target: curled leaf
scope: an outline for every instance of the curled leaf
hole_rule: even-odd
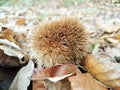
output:
[[[23,52],[23,48],[20,46],[22,46],[18,41],[14,39],[14,36],[16,33],[12,31],[12,30],[5,27],[4,27],[0,33],[0,66],[15,67],[19,67],[23,65],[27,64],[27,63],[29,59],[29,55],[24,51]]]
[[[34,73],[33,76],[34,81],[33,82],[33,90],[35,90],[39,88],[44,88],[44,89],[46,88],[48,90],[60,90],[58,89],[65,90],[71,90],[70,82],[68,81],[67,77],[71,76],[71,75],[75,74],[76,66],[72,64],[67,64],[65,65],[58,65],[48,68],[41,70],[41,72],[39,73]],[[43,80],[44,82],[46,84],[43,84]],[[38,86],[42,86],[43,87],[38,87]]]
[[[94,80],[90,74],[86,73],[85,74],[80,72],[78,68],[75,65],[71,64],[68,64],[64,65],[58,65],[48,68],[44,69],[39,72],[33,74],[33,76],[32,81],[34,78],[33,85],[33,90],[47,90],[45,89],[50,90],[93,90],[95,87],[95,90],[107,90],[106,88],[100,85]]]

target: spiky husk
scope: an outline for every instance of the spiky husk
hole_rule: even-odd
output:
[[[39,27],[38,28],[38,29],[33,32],[33,35],[31,39],[31,46],[32,52],[37,59],[38,63],[38,67],[39,66],[49,67],[58,64],[71,63],[76,64],[80,64],[82,60],[86,57],[86,42],[87,37],[85,31],[83,27],[79,22],[77,19],[69,17],[65,17],[63,18],[58,19],[60,20],[55,20],[51,22],[47,22],[47,23]]]

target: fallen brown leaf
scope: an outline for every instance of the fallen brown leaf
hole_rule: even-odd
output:
[[[86,74],[81,73],[77,68],[76,72],[76,76],[72,76],[68,78],[71,83],[72,89],[75,90],[108,90],[106,88],[98,84],[92,77],[89,73],[84,73]]]
[[[9,56],[5,54],[4,53],[1,49],[0,52],[0,66],[7,67],[19,67],[23,65],[20,65],[20,63],[17,57]]]
[[[48,68],[41,70],[39,71],[41,72],[37,72],[33,74],[33,80],[34,78],[33,85],[33,90],[94,90],[92,89],[99,90],[107,90],[107,89],[100,85],[92,78],[90,74],[86,73],[84,74],[79,71],[79,69],[77,69],[75,65],[69,64],[65,64],[67,65],[58,65]],[[64,76],[65,76],[64,78],[60,78]]]
[[[2,30],[0,34],[3,35],[10,36],[14,36],[15,34],[15,32],[12,32],[14,31],[6,27],[2,27]]]
[[[112,88],[112,90],[120,90],[120,87],[116,87],[118,88]]]
[[[109,87],[120,87],[120,78],[119,80],[120,74],[119,75],[120,71],[119,67],[120,69],[120,64],[115,61],[112,57],[104,53],[100,53],[102,54],[99,54],[95,56],[90,54],[90,56],[89,54],[86,60],[85,59],[84,65],[90,74],[99,81],[105,85]]]
[[[112,38],[117,40],[120,41],[120,34],[115,34]]]
[[[6,39],[12,42],[16,42],[15,41],[13,38],[15,34],[16,33],[12,32],[14,31],[6,27],[2,27],[2,31],[0,33],[0,39]]]
[[[33,81],[33,90],[39,90],[37,89],[42,90],[47,90],[45,89],[50,90],[71,90],[70,82],[68,81],[67,77],[68,77],[75,73],[76,67],[75,65],[71,64],[68,64],[64,65],[58,65],[48,68],[42,70],[38,73],[34,73],[33,76],[33,78],[36,78],[41,80]],[[46,84],[43,84],[43,80],[44,82]]]
[[[16,21],[16,25],[24,25],[26,20],[24,19],[26,18],[20,18]]]
[[[9,41],[14,43],[20,47],[23,47],[20,42],[19,42],[14,38],[16,35],[16,33],[12,30],[6,27],[3,27],[1,32],[0,33],[0,39],[5,39]],[[19,36],[20,38],[20,35]]]
[[[27,63],[29,59],[29,55],[26,55],[28,54],[24,51],[23,51],[21,43],[16,40],[15,39],[14,37],[16,34],[14,31],[6,27],[3,27],[1,32],[0,33],[0,66],[15,67],[19,67]]]

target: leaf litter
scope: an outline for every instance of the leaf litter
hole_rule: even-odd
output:
[[[18,6],[1,6],[0,9],[0,29],[1,33],[0,38],[0,54],[2,57],[3,53],[6,57],[5,60],[9,61],[12,63],[6,65],[13,65],[11,66],[17,65],[13,59],[13,57],[18,57],[15,59],[21,59],[26,56],[30,57],[30,58],[34,57],[34,56],[30,54],[29,37],[31,37],[31,32],[29,31],[34,30],[34,29],[38,23],[39,22],[43,22],[49,20],[57,18],[55,17],[66,16],[72,16],[77,17],[84,26],[89,36],[89,45],[90,51],[88,48],[88,52],[92,54],[90,58],[87,58],[86,62],[84,67],[88,70],[88,72],[84,74],[78,70],[74,71],[75,74],[66,74],[69,75],[61,79],[57,82],[56,86],[54,86],[52,81],[50,81],[48,76],[47,79],[33,82],[34,89],[32,90],[37,90],[37,88],[43,88],[39,90],[45,90],[45,85],[44,87],[43,81],[44,81],[48,89],[49,85],[47,84],[53,85],[52,90],[56,90],[57,86],[61,87],[61,82],[65,80],[69,86],[69,88],[71,88],[74,90],[92,90],[96,87],[96,90],[106,90],[106,88],[111,88],[114,90],[119,90],[120,85],[119,82],[120,82],[119,77],[119,70],[120,64],[119,66],[120,54],[119,56],[120,50],[120,14],[119,7],[120,9],[120,4],[112,4],[109,0],[99,1],[95,0],[93,1],[85,0],[87,1],[81,0],[76,0],[74,1],[70,0],[70,2],[66,0],[66,1],[61,0],[55,1],[56,0],[50,1],[46,1],[34,3],[32,7],[26,5],[32,5],[30,4]],[[28,90],[25,88],[29,85],[24,83],[28,82],[30,82],[29,81],[28,77],[31,77],[32,73],[31,74],[32,69],[29,71],[23,67],[18,73],[19,74],[15,77],[17,78],[21,78],[22,74],[24,74],[28,72],[30,74],[23,77],[28,81],[24,82],[24,78],[21,82],[23,82],[20,86],[22,87],[14,87],[15,88],[19,88],[15,90],[23,90],[22,85],[26,85],[24,90]],[[41,73],[34,73],[33,72],[33,77],[37,78],[37,76],[41,76],[43,72],[44,74],[44,69],[39,71]],[[18,79],[15,84],[13,80],[13,82],[11,86],[12,88],[16,83],[19,86],[19,81]],[[4,33],[3,26],[7,29],[8,33]],[[3,65],[2,61],[4,60],[2,58],[0,61],[0,65]],[[46,70],[46,75],[50,73],[49,69],[49,67],[47,72]],[[11,34],[10,35],[9,30],[13,32],[15,34]],[[57,73],[61,74],[61,70],[57,72]],[[7,57],[9,57],[10,60],[7,60]],[[88,83],[89,85],[86,84],[86,80]],[[29,61],[28,66],[29,64],[32,61]],[[34,74],[36,74],[36,76],[34,76]],[[42,81],[42,85],[40,84]],[[55,72],[52,73],[55,74]],[[27,60],[29,59],[28,57]],[[62,77],[64,76],[63,74]]]

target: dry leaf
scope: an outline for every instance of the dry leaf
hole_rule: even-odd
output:
[[[1,50],[0,57],[0,66],[5,66],[14,67],[18,67],[27,63],[29,59],[29,57],[25,51],[23,51],[22,47],[21,49],[21,44],[14,39],[15,32],[12,32],[14,31],[5,27],[3,27],[1,32],[0,33],[0,52]]]
[[[58,65],[48,68],[41,70],[40,74],[39,72],[33,74],[33,78],[31,79],[35,80],[33,82],[33,90],[94,90],[92,89],[99,90],[108,90],[102,86],[101,86],[90,76],[91,75],[87,73],[83,74],[77,69],[75,65],[69,64],[65,64],[67,65]]]
[[[33,79],[36,80],[36,79],[41,81],[34,81],[33,84],[33,90],[37,90],[39,88],[41,90],[41,89],[45,90],[43,89],[47,90],[45,89],[50,90],[71,90],[70,82],[68,81],[67,77],[68,77],[75,73],[76,67],[75,65],[71,64],[68,64],[64,65],[58,65],[48,68],[41,70],[41,72],[39,73],[34,73],[33,75]],[[44,87],[43,80],[45,84],[45,85]]]
[[[2,46],[4,45],[1,46],[0,44],[0,52],[1,50],[0,55],[0,66],[9,67],[20,67],[25,65],[25,63],[26,65],[29,59],[29,57],[26,53],[22,52],[19,50],[14,49],[9,46],[4,46],[6,45]]]
[[[8,17],[6,16],[2,18],[0,18],[0,23],[6,24],[7,22],[8,24]]]
[[[19,69],[23,66],[26,65],[30,57],[29,56],[21,47],[21,45],[18,41],[14,39],[14,37],[16,33],[12,30],[6,27],[2,27],[2,29],[0,33],[0,90],[8,90],[8,89],[11,84],[11,83]],[[14,90],[18,90],[16,89],[11,89]]]
[[[120,87],[116,88],[112,88],[112,90],[120,90]]]
[[[16,42],[15,41],[13,38],[15,34],[12,30],[6,27],[2,27],[2,31],[0,33],[0,39],[6,39],[12,42]]]
[[[118,19],[113,19],[106,21],[106,23],[104,24],[105,28],[105,32],[110,33],[117,32],[120,28],[120,20]]]
[[[97,54],[96,56],[90,54],[90,56],[89,54],[86,60],[85,59],[84,65],[90,74],[99,81],[105,85],[109,87],[120,87],[120,78],[119,80],[120,74],[119,75],[120,71],[120,63],[118,63],[110,56],[104,53],[99,53],[101,54]]]
[[[7,67],[20,67],[25,64],[27,63],[25,63],[21,64],[18,58],[13,56],[9,56],[5,54],[4,53],[1,49],[0,51],[0,66]]]
[[[115,47],[108,49],[107,48],[106,53],[109,54],[113,59],[115,57],[119,57],[120,55],[120,49],[118,48],[113,48]]]
[[[73,76],[69,77],[69,81],[71,82],[72,89],[75,90],[108,90],[106,88],[98,84],[92,77],[89,73],[81,73],[77,68],[76,72],[76,76]]]
[[[120,34],[115,34],[112,38],[117,40],[120,41]]]
[[[29,63],[25,66],[21,68],[19,72],[18,72],[11,85],[9,89],[10,90],[27,90],[27,86],[28,87],[30,83],[30,79],[29,79],[32,75],[34,67],[34,65],[32,61],[33,60],[29,60]]]
[[[0,34],[2,35],[13,36],[16,34],[13,32],[14,31],[6,27],[2,27],[2,30]]]
[[[22,43],[26,42],[26,35],[24,33],[16,32],[14,38],[17,42]]]
[[[22,46],[18,41],[17,42],[15,38],[16,34],[14,31],[6,27],[2,27],[2,31],[0,33],[0,39],[4,39],[14,43],[20,47],[22,47]]]
[[[19,18],[18,20],[17,18],[16,25],[24,25],[26,20],[24,19],[26,18]]]

